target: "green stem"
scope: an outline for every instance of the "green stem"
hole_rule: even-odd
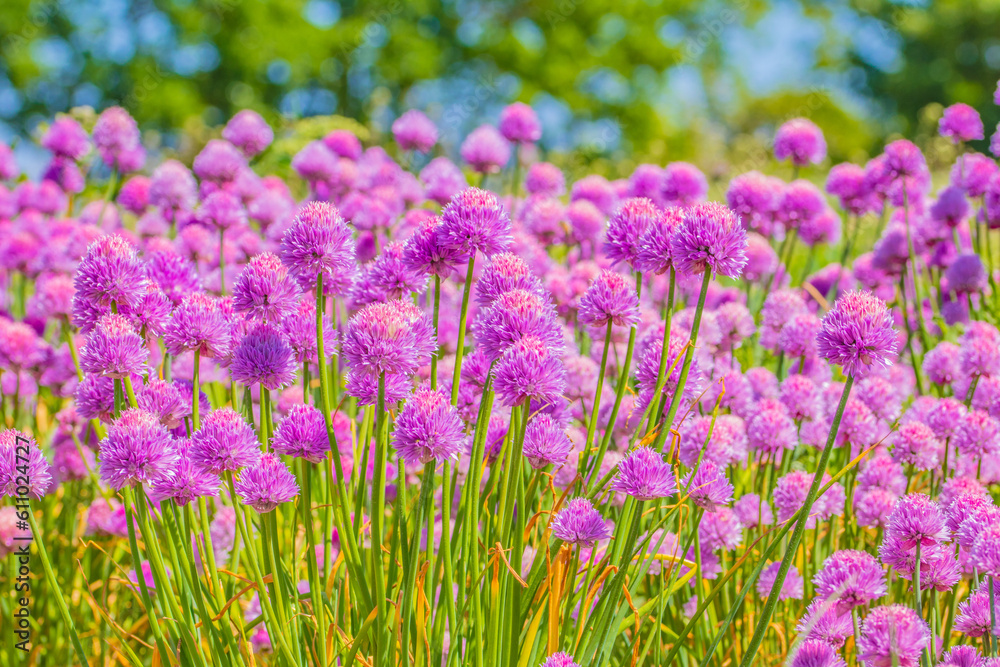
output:
[[[816,499],[834,442],[836,438],[844,411],[854,380],[853,374],[847,378],[837,410],[834,417],[828,438],[817,465],[810,488],[787,546],[777,574],[755,630],[741,663],[741,667],[750,667],[768,628],[778,600],[778,596],[806,528],[810,511]]]
[[[461,370],[464,353],[466,326],[469,300],[474,273],[475,256],[475,249],[470,255],[464,288],[460,314],[455,364],[452,381],[451,400],[452,405],[457,405]]]

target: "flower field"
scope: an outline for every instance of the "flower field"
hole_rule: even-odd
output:
[[[595,667],[629,665],[845,667],[998,667],[996,612],[1000,554],[1000,348],[996,262],[1000,223],[1000,167],[966,145],[986,135],[977,110],[959,103],[945,109],[938,128],[959,156],[948,170],[932,173],[919,146],[898,138],[865,164],[828,164],[822,128],[798,117],[777,128],[771,163],[714,184],[692,163],[640,164],[626,180],[565,171],[539,157],[540,122],[531,107],[516,103],[466,137],[453,161],[439,148],[437,126],[417,109],[399,116],[383,146],[340,128],[303,144],[278,176],[267,157],[285,136],[252,111],[240,111],[186,164],[148,152],[135,120],[122,107],[55,117],[36,138],[51,158],[40,179],[24,177],[9,147],[0,144],[0,421],[0,665],[42,665]]]

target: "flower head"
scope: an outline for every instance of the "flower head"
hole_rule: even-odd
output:
[[[0,430],[0,497],[9,496],[13,498],[21,498],[28,496],[39,500],[47,493],[53,482],[51,467],[32,436],[13,429]]]
[[[635,326],[639,320],[639,301],[633,284],[621,274],[604,268],[580,300],[578,321],[586,326],[602,328],[612,323],[618,326]]]
[[[342,345],[342,356],[357,371],[377,376],[382,373],[393,374],[405,374],[414,372],[422,361],[435,351],[436,347],[430,322],[413,304],[401,301],[370,304],[352,317],[347,326]]]
[[[901,667],[915,667],[919,665],[922,651],[928,646],[930,639],[930,630],[925,621],[912,609],[900,604],[892,604],[875,608],[865,617],[858,643],[858,657],[868,667],[890,667],[894,665]]]
[[[122,237],[116,235],[102,236],[89,246],[86,254],[80,264],[74,279],[75,294],[74,301],[81,300],[95,307],[110,308],[112,303],[125,307],[132,307],[137,305],[144,291],[145,269],[134,247]]]
[[[127,486],[155,482],[170,473],[177,464],[179,457],[173,438],[156,416],[143,410],[134,408],[126,411],[109,427],[106,438],[100,442],[100,476],[115,491]]]
[[[542,131],[541,124],[535,111],[528,105],[520,102],[516,102],[502,109],[499,120],[499,130],[505,139],[514,143],[528,144],[536,142],[541,138]]]
[[[249,109],[244,109],[235,114],[226,125],[221,135],[224,139],[240,149],[245,157],[250,158],[261,152],[269,146],[273,140],[274,136],[273,130],[257,112]]]
[[[463,142],[460,149],[461,156],[475,171],[483,173],[491,173],[499,171],[511,158],[511,146],[495,127],[488,125],[481,125],[468,134]]]
[[[566,369],[561,360],[553,351],[545,340],[535,335],[525,335],[508,347],[496,363],[494,370],[494,389],[502,404],[509,406],[522,405],[527,399],[550,405],[555,404],[561,397],[566,388]]]
[[[823,319],[821,330],[817,337],[817,345],[820,355],[827,360],[840,366],[846,375],[864,377],[874,368],[885,368],[890,365],[898,344],[892,318],[884,302],[869,292],[853,291],[841,297]]]
[[[442,246],[462,252],[466,257],[478,251],[489,257],[507,249],[511,241],[511,223],[507,211],[497,196],[491,192],[477,188],[467,188],[454,196],[442,212],[441,242]]]
[[[541,469],[549,465],[561,466],[566,463],[572,450],[572,443],[561,425],[549,414],[542,413],[536,416],[530,421],[525,430],[523,453],[531,466],[536,469]]]
[[[778,595],[778,600],[795,599],[803,599],[804,580],[796,567],[790,566]],[[773,562],[762,570],[756,584],[756,589],[761,599],[766,599],[770,594],[774,586],[781,564],[780,562]]]
[[[732,278],[738,278],[747,262],[746,252],[747,242],[746,233],[735,214],[726,206],[712,202],[696,204],[686,211],[672,239],[671,248],[673,263],[680,272],[698,276],[708,270],[714,273]]]
[[[306,404],[295,404],[289,410],[287,415],[278,423],[271,441],[273,451],[279,454],[304,459],[312,463],[320,463],[330,449],[329,440],[323,415],[316,407]]]
[[[804,118],[794,118],[784,123],[778,130],[775,136],[774,145],[775,158],[780,161],[790,159],[795,166],[804,166],[810,163],[817,164],[825,158],[827,147],[822,131],[812,122]]]
[[[296,309],[299,289],[289,276],[288,271],[277,256],[268,252],[253,256],[239,276],[233,289],[233,307],[236,312],[245,313],[248,319],[269,322],[278,322]]]
[[[149,355],[149,351],[144,341],[127,318],[116,314],[109,314],[102,317],[89,335],[87,343],[80,351],[80,368],[88,373],[116,378],[125,378],[142,373]]]
[[[564,542],[575,545],[593,546],[596,542],[610,537],[613,531],[613,524],[609,521],[605,521],[598,510],[594,508],[590,500],[583,498],[575,498],[556,514],[551,523],[551,529],[554,536]]]
[[[190,441],[185,439],[176,441],[176,449],[178,457],[176,464],[165,474],[152,482],[152,489],[154,496],[161,498],[170,498],[176,501],[179,505],[183,506],[196,499],[204,497],[213,497],[218,496],[219,478],[215,475],[194,464],[189,455],[190,447]]]
[[[192,435],[189,454],[193,463],[202,469],[213,474],[220,474],[236,471],[243,467],[256,464],[261,456],[260,447],[253,429],[239,414],[230,408],[220,408],[210,412],[202,419],[199,430]]]
[[[696,505],[710,512],[715,511],[718,506],[727,505],[732,501],[734,488],[725,475],[724,469],[711,460],[706,460],[692,473],[688,473],[682,481],[682,485],[690,496],[691,501]]]
[[[241,501],[261,514],[272,511],[280,504],[291,501],[300,491],[294,476],[276,454],[271,452],[261,455],[259,462],[242,470],[235,479],[234,487]]]
[[[303,290],[314,289],[319,277],[323,277],[325,294],[335,294],[341,292],[348,286],[356,269],[354,246],[351,231],[335,207],[327,202],[310,202],[301,208],[283,237],[280,246],[280,258]]]
[[[823,562],[822,569],[814,575],[813,580],[817,597],[835,600],[838,610],[842,613],[877,600],[888,593],[886,577],[883,567],[874,556],[864,551],[846,549],[835,552]]]
[[[396,142],[402,150],[414,150],[424,153],[429,152],[438,141],[438,131],[433,122],[422,112],[416,109],[410,109],[404,113],[393,122],[391,129]]]
[[[410,397],[396,419],[394,434],[394,446],[405,462],[424,464],[432,461],[439,463],[457,457],[467,441],[463,423],[455,407],[451,405],[448,398],[441,391],[421,390]]]
[[[978,112],[968,104],[956,103],[944,109],[944,113],[939,121],[939,131],[942,136],[950,138],[955,143],[984,139],[984,129],[983,122]]]
[[[640,500],[651,500],[668,497],[677,493],[675,477],[671,465],[664,460],[662,455],[649,446],[640,446],[628,453],[624,459],[619,463],[618,472],[611,482],[610,489],[621,492]]]
[[[259,383],[264,389],[273,390],[292,384],[295,378],[296,365],[292,348],[279,328],[272,323],[260,323],[246,333],[235,347],[231,367],[232,379],[249,387]]]
[[[617,263],[625,262],[634,267],[639,257],[642,239],[649,228],[662,223],[664,214],[660,208],[656,206],[652,200],[640,196],[624,200],[615,211],[608,222],[604,247],[607,257]]]

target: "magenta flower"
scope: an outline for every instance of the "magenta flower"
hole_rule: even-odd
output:
[[[64,115],[56,118],[48,128],[41,140],[41,145],[52,152],[57,156],[76,161],[83,157],[91,147],[88,135],[79,122],[70,116]]]
[[[194,464],[190,457],[190,441],[185,439],[176,441],[177,462],[167,473],[153,481],[151,486],[154,497],[163,499],[170,498],[176,501],[178,505],[183,506],[198,498],[218,496],[219,478],[215,475],[206,471]]]
[[[431,216],[422,221],[403,246],[402,259],[403,264],[416,273],[430,274],[447,278],[461,264],[467,260],[467,255],[460,249],[448,246],[444,243],[441,218],[437,216]]]
[[[553,351],[543,338],[533,335],[524,335],[506,349],[496,362],[494,369],[494,389],[502,404],[506,406],[522,405],[528,399],[549,405],[555,404],[562,396],[566,388],[566,370],[561,360]]]
[[[502,109],[498,124],[500,132],[506,140],[513,143],[528,144],[537,142],[541,137],[542,131],[541,124],[535,111],[528,105],[520,102],[516,102]]]
[[[344,358],[356,371],[376,376],[382,373],[391,374],[412,374],[421,362],[430,356],[436,349],[432,326],[427,317],[411,303],[400,301],[392,301],[385,303],[375,303],[367,306],[351,318],[343,337],[342,352]]]
[[[254,465],[259,461],[261,453],[257,437],[252,427],[244,421],[240,415],[230,408],[219,408],[208,413],[201,421],[200,428],[192,436],[189,454],[194,465],[210,473],[217,475],[236,471],[246,466]]]
[[[291,501],[299,494],[299,488],[294,476],[275,453],[264,453],[259,462],[242,470],[235,479],[234,488],[241,501],[261,514],[272,511],[280,504]]]
[[[694,504],[710,512],[714,512],[719,506],[728,505],[733,499],[733,486],[726,477],[724,469],[711,460],[704,460],[695,472],[687,474],[682,481],[682,486]]]
[[[549,465],[561,466],[568,461],[572,448],[572,444],[563,427],[549,414],[539,414],[530,421],[525,430],[523,453],[531,466],[536,469],[542,469]]]
[[[439,463],[456,457],[465,445],[467,439],[464,432],[464,425],[455,407],[451,405],[447,396],[442,391],[421,390],[411,396],[400,412],[395,422],[394,439],[394,446],[405,462],[413,464],[424,464],[432,461]]]
[[[571,501],[553,517],[550,527],[554,536],[566,543],[576,545],[592,546],[598,541],[609,538],[613,531],[613,522],[605,521],[598,510],[594,508],[590,500],[583,498],[576,498]]]
[[[840,366],[846,375],[861,377],[866,375],[874,368],[886,368],[890,365],[898,344],[892,317],[883,301],[869,292],[852,291],[840,298],[822,320],[822,328],[817,337],[817,345],[820,355],[827,360]]]
[[[915,549],[917,544],[927,547],[947,542],[949,538],[944,516],[937,504],[926,495],[914,493],[901,498],[890,516],[885,532],[886,540],[896,540],[903,549]]]
[[[559,167],[547,162],[537,162],[530,166],[525,177],[525,190],[530,194],[534,194],[553,197],[559,197],[565,193],[565,177]]]
[[[36,441],[28,434],[12,429],[0,430],[0,497],[22,498],[26,495],[37,500],[41,499],[53,485],[53,480],[51,468]],[[27,447],[27,461],[24,454],[22,447]]]
[[[789,667],[846,667],[846,663],[831,644],[821,640],[810,639],[802,642],[794,651],[790,659]]]
[[[273,130],[257,112],[249,109],[244,109],[235,114],[228,122],[222,132],[222,137],[233,145],[239,148],[245,157],[250,158],[260,153],[270,145],[274,137]]]
[[[804,580],[796,567],[790,566],[778,595],[778,600],[803,599]],[[756,590],[762,600],[766,600],[774,586],[781,563],[773,562],[762,570],[756,583]]]
[[[404,113],[393,122],[391,129],[396,142],[402,150],[414,150],[424,153],[429,152],[438,141],[438,131],[433,122],[422,111],[411,109]]]
[[[461,146],[460,152],[462,159],[470,165],[474,171],[482,173],[492,173],[497,172],[509,162],[511,155],[511,146],[496,128],[490,125],[481,125],[468,134]]]
[[[835,601],[839,613],[847,612],[856,607],[868,604],[886,595],[888,591],[885,572],[882,566],[875,557],[865,551],[849,550],[841,550],[834,553],[824,561],[822,569],[814,575],[813,580],[817,597]]]
[[[727,206],[711,202],[694,205],[686,211],[672,239],[671,252],[673,262],[678,271],[692,275],[700,275],[709,270],[716,274],[738,279],[747,261],[746,253],[747,241],[746,233],[736,216]]]
[[[103,481],[116,491],[123,487],[155,482],[170,473],[178,463],[179,457],[173,438],[156,416],[139,409],[129,409],[109,427],[106,438],[100,442],[100,475]]]
[[[790,159],[794,165],[801,167],[810,163],[817,164],[825,158],[827,149],[826,142],[822,132],[814,123],[804,118],[794,118],[784,123],[776,133],[774,143],[775,158],[780,161]]]
[[[625,262],[634,267],[639,257],[642,239],[649,228],[663,223],[664,213],[649,199],[637,197],[625,199],[609,219],[604,246],[607,257],[617,263]]]
[[[686,162],[672,162],[665,167],[662,175],[660,196],[666,206],[688,207],[696,203],[703,201],[708,191],[708,183],[704,174],[695,166]]]
[[[617,474],[612,480],[609,488],[631,496],[641,501],[651,500],[668,497],[677,493],[676,482],[672,467],[664,460],[662,455],[649,446],[640,446],[629,452],[619,464]]]
[[[552,653],[539,667],[581,667],[573,661],[573,657],[569,654],[562,652]]]
[[[330,448],[323,414],[313,405],[296,404],[289,409],[288,414],[278,423],[271,441],[273,452],[295,458],[301,458],[312,463],[320,463],[325,457]]]
[[[865,663],[866,667],[890,667],[895,664],[901,667],[917,667],[920,663],[921,652],[928,646],[930,639],[930,630],[925,621],[912,609],[900,604],[892,604],[875,608],[864,619],[858,645],[858,657]]]
[[[144,161],[144,154],[140,142],[140,134],[137,123],[125,109],[114,105],[104,110],[98,118],[93,129],[93,140],[105,164],[124,172],[138,170]]]
[[[164,331],[164,341],[169,352],[175,356],[187,351],[197,351],[204,357],[223,358],[229,354],[231,343],[230,327],[218,301],[212,297],[196,291],[186,298],[180,306],[175,310]]]
[[[74,279],[75,294],[74,301],[79,300],[98,308],[110,308],[112,303],[126,307],[133,307],[137,305],[144,292],[145,269],[134,247],[122,237],[114,235],[100,237],[90,245],[80,264]]]
[[[939,131],[942,136],[950,138],[953,143],[965,142],[975,140],[980,140],[984,138],[984,126],[979,114],[975,109],[965,103],[957,103],[945,108],[942,116],[939,121]]]
[[[258,384],[269,390],[275,390],[292,384],[295,380],[296,366],[293,350],[277,325],[262,322],[246,333],[235,346],[230,370],[233,380],[247,386]]]
[[[298,288],[289,276],[288,271],[277,256],[268,252],[253,256],[238,278],[233,288],[233,307],[236,313],[244,313],[249,320],[265,322],[278,322],[296,310],[299,292]]]
[[[193,160],[193,170],[199,179],[219,184],[224,184],[234,181],[238,175],[246,166],[245,156],[232,144],[227,141],[216,139],[211,139]]]
[[[582,325],[600,328],[605,327],[610,323],[619,326],[635,326],[639,320],[639,302],[633,283],[619,273],[605,269],[597,277],[580,300],[578,320]]]
[[[150,352],[144,341],[126,317],[110,313],[101,318],[89,335],[86,345],[80,349],[80,368],[88,373],[116,378],[124,378],[142,374]]]
[[[314,289],[321,274],[324,280],[324,294],[338,294],[348,287],[356,270],[354,244],[351,231],[334,206],[325,202],[310,202],[301,208],[281,240],[280,251],[281,260],[288,268],[289,272],[303,290]]]
[[[454,196],[442,212],[441,242],[442,246],[462,252],[466,257],[478,251],[489,257],[507,249],[511,241],[511,223],[507,211],[497,196],[491,192],[477,188],[467,188]]]

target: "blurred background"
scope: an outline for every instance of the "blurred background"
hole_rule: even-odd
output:
[[[826,132],[832,161],[865,159],[897,132],[924,143],[933,166],[937,118],[946,104],[965,101],[982,112],[989,137],[1000,116],[992,97],[1000,70],[1000,0],[931,0],[898,3],[885,0],[774,1],[622,0],[387,0],[1,0],[0,5],[0,139],[18,142],[20,152],[30,152],[39,124],[72,107],[122,105],[136,117],[151,148],[188,155],[236,110],[253,107],[277,127],[293,128],[307,118],[336,114],[358,120],[363,139],[388,134],[392,120],[408,107],[421,108],[441,126],[445,152],[481,122],[495,122],[501,108],[515,99],[532,104],[545,127],[540,147],[549,159],[614,175],[627,174],[637,163],[690,159],[714,176],[761,167],[775,126],[793,116],[809,116]]]

